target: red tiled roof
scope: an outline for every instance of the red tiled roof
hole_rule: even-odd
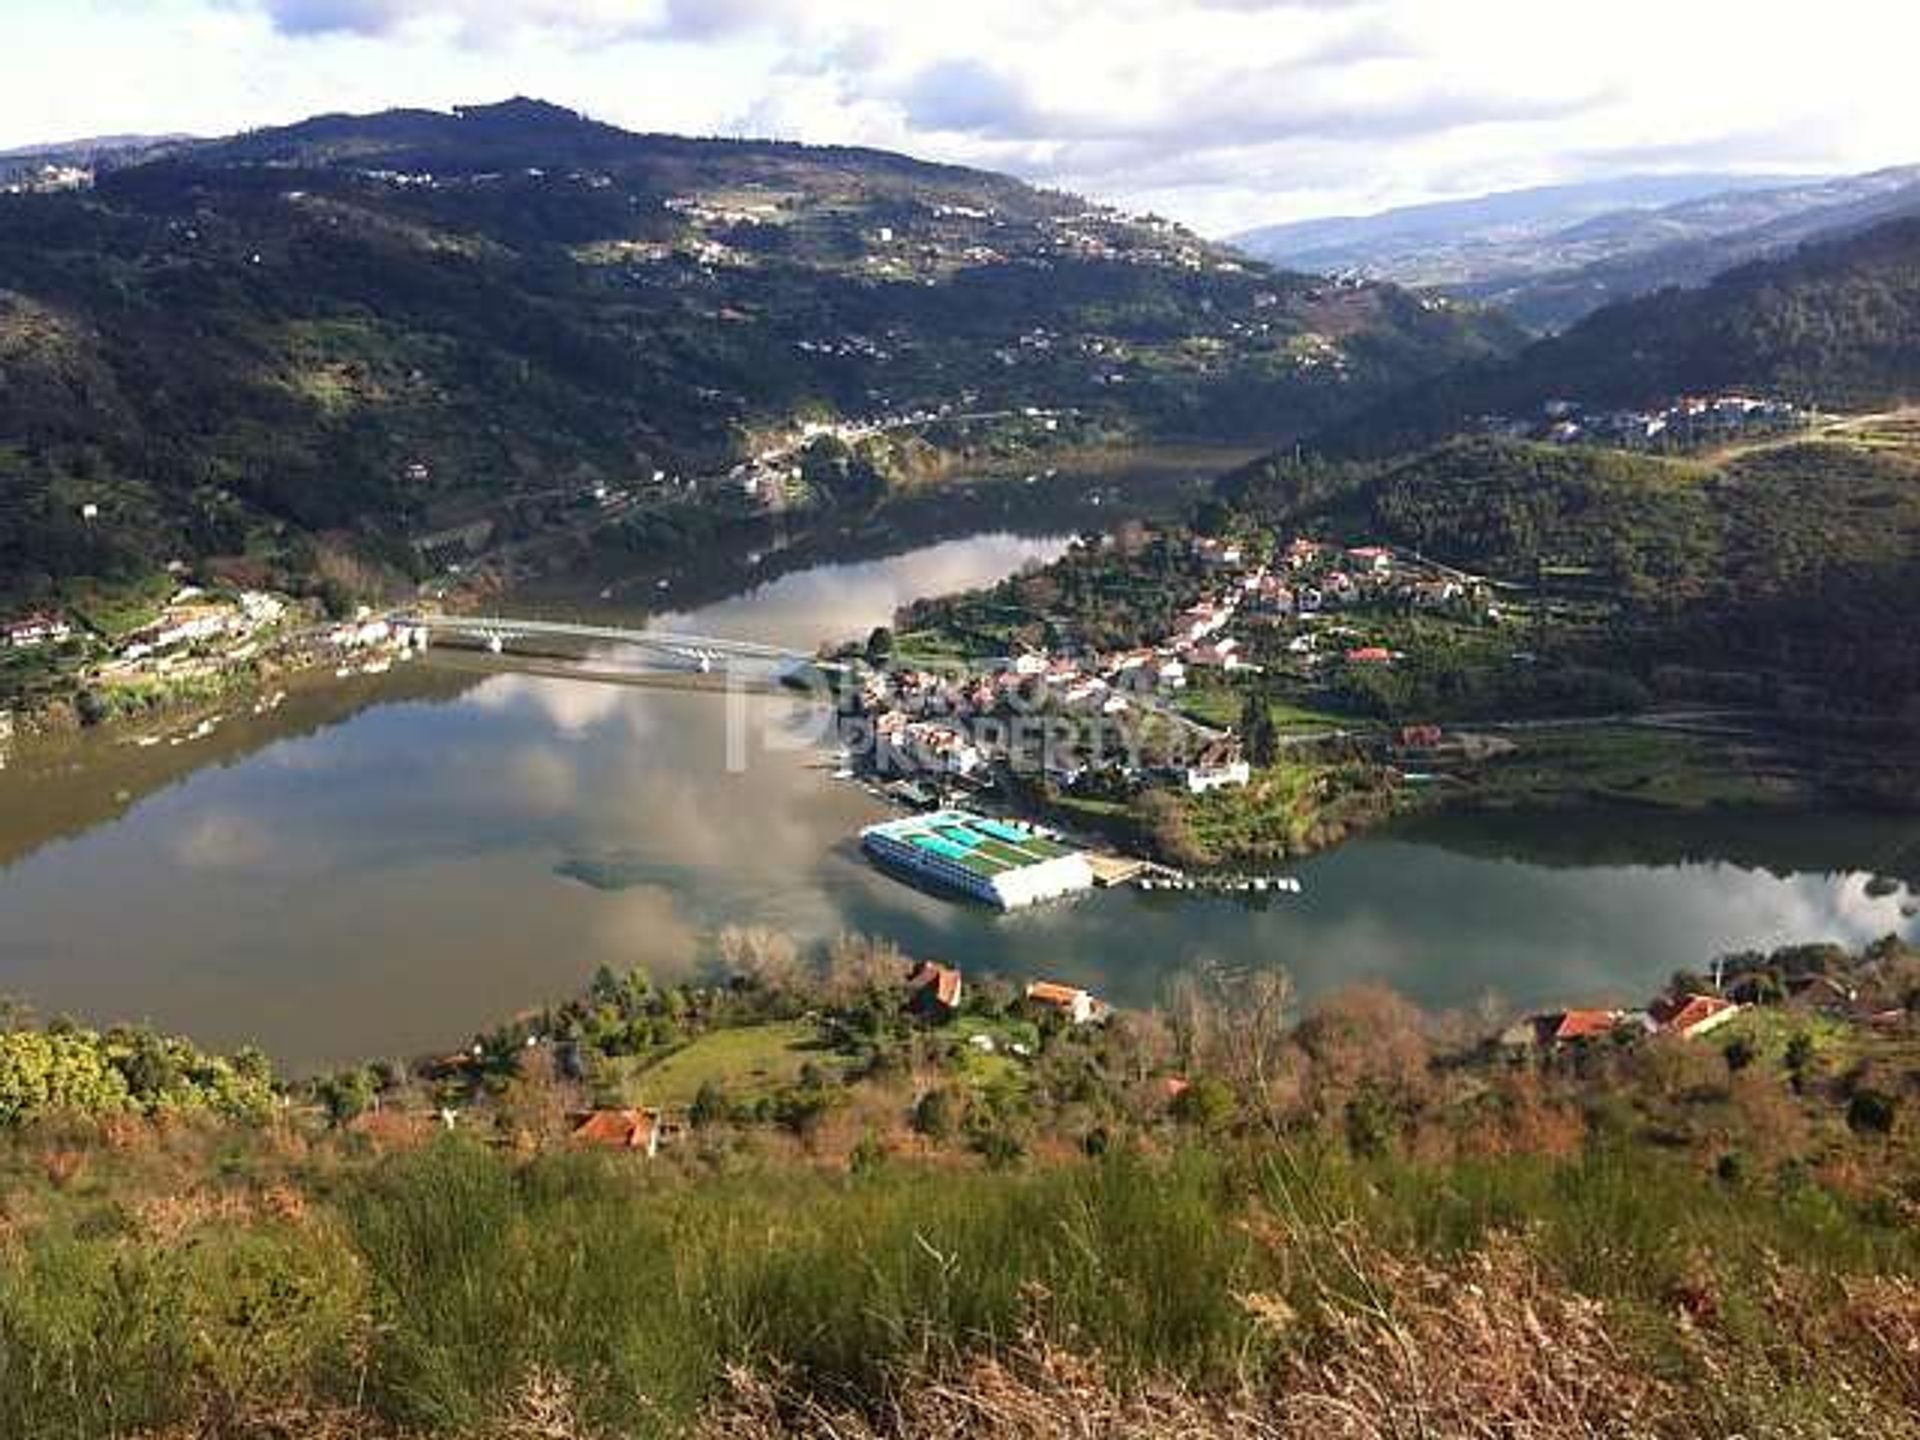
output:
[[[1570,1010],[1562,1014],[1553,1031],[1555,1041],[1565,1041],[1606,1036],[1612,1032],[1618,1020],[1617,1012],[1609,1010]]]
[[[1663,1028],[1685,1036],[1721,1013],[1736,1008],[1732,1002],[1718,997],[1694,994],[1677,1001],[1666,1001],[1653,1012]]]
[[[572,1132],[572,1138],[577,1141],[609,1148],[648,1149],[653,1140],[657,1119],[653,1111],[630,1109],[626,1110],[601,1110],[590,1113]]]
[[[1084,992],[1080,988],[1054,982],[1036,981],[1027,985],[1025,993],[1028,1000],[1063,1008],[1071,1008]]]
[[[932,996],[941,1006],[950,1009],[958,1006],[962,990],[962,976],[959,969],[931,961],[921,961],[909,975],[908,984],[915,991],[930,990]]]
[[[1350,650],[1345,657],[1349,663],[1389,663],[1392,658],[1391,652],[1383,647],[1369,646]]]

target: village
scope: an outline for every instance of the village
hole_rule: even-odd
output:
[[[1270,763],[1271,755],[1251,756],[1233,718],[1204,719],[1190,696],[1277,668],[1305,680],[1338,672],[1389,669],[1405,657],[1371,635],[1366,619],[1373,613],[1442,612],[1497,626],[1503,612],[1487,581],[1380,544],[1341,546],[1300,536],[1241,539],[1193,536],[1188,556],[1202,576],[1200,597],[1177,612],[1172,628],[1147,643],[1119,649],[1028,649],[967,663],[916,663],[912,654],[865,657],[894,663],[865,665],[843,702],[851,752],[875,774],[928,778],[963,788],[982,788],[998,773],[1042,779],[1067,789],[1086,784],[1168,785],[1193,797],[1249,784],[1255,763]],[[1402,726],[1392,739],[1401,750],[1437,752],[1448,740],[1438,726]],[[1324,738],[1329,727],[1318,726],[1293,740]]]
[[[45,673],[65,674],[80,696],[84,719],[99,720],[137,715],[181,701],[199,711],[230,687],[245,689],[270,669],[276,674],[333,665],[336,678],[385,673],[398,660],[409,659],[427,648],[426,630],[377,616],[365,605],[345,619],[328,620],[318,603],[264,590],[184,582],[185,566],[176,564],[165,599],[92,623],[63,609],[40,609],[0,622],[0,660],[39,665]],[[219,722],[219,714],[200,714],[195,723],[172,737],[173,744],[204,738]],[[253,700],[257,713],[278,705],[285,691],[272,691]],[[129,736],[130,744],[157,745],[160,735]]]
[[[842,1057],[867,1051],[876,1031],[916,1056],[922,1076],[911,1128],[930,1133],[929,1093],[973,1111],[977,1121],[1018,1111],[1018,1096],[1085,1050],[1085,1037],[1115,1024],[1123,1047],[1150,1017],[1114,1007],[1082,985],[1044,979],[1011,984],[991,974],[972,985],[958,965],[897,958],[898,971],[874,971],[856,1000],[821,1000],[800,1023],[784,1018],[802,998],[753,975],[736,977],[728,991],[687,991],[688,1013],[714,1012],[658,1055],[632,1068],[620,1052],[615,1011],[669,1012],[671,998],[606,976],[587,1000],[513,1023],[460,1052],[418,1064],[437,1110],[380,1107],[373,1094],[346,1127],[384,1141],[435,1123],[448,1129],[487,1117],[468,1113],[492,1093],[485,1078],[500,1063],[526,1070],[528,1057],[599,1103],[567,1113],[565,1133],[575,1145],[653,1158],[715,1124],[770,1122],[803,1132],[835,1105],[848,1103],[860,1070]],[[1872,954],[1857,960],[1829,947],[1804,946],[1720,959],[1709,976],[1681,975],[1640,1008],[1545,1008],[1528,1012],[1463,1051],[1459,1062],[1490,1073],[1530,1070],[1576,1073],[1605,1054],[1625,1055],[1644,1045],[1714,1047],[1737,1069],[1786,1030],[1806,1037],[1788,1046],[1787,1066],[1807,1068],[1819,1047],[1838,1048],[1849,1034],[1899,1033],[1907,1022],[1903,1007],[1888,1008]],[[1196,1080],[1168,1056],[1145,1068],[1129,1102],[1160,1120],[1202,1120],[1206,1108],[1188,1100]]]
[[[1517,439],[1535,439],[1563,445],[1599,444],[1622,449],[1680,450],[1791,433],[1812,426],[1823,417],[1780,399],[1730,393],[1701,396],[1684,396],[1663,407],[1648,409],[1608,409],[1572,399],[1549,399],[1535,416],[1481,415],[1473,428],[1482,433]]]

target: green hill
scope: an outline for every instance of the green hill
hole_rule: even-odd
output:
[[[1752,390],[1813,406],[1859,408],[1896,403],[1920,390],[1920,219],[1910,218],[1730,271],[1696,290],[1669,290],[1597,311],[1560,336],[1539,341],[1508,359],[1465,368],[1440,383],[1416,387],[1329,429],[1322,438],[1329,449],[1377,454],[1430,442],[1463,429],[1484,415],[1535,417],[1549,400],[1567,398],[1592,406],[1641,406],[1692,393]]]
[[[1269,458],[1222,480],[1222,499],[1261,520],[1387,541],[1534,591],[1575,593],[1617,601],[1628,630],[1607,632],[1608,662],[1676,660],[1719,668],[1743,667],[1815,680],[1833,708],[1899,712],[1920,696],[1920,645],[1909,622],[1914,585],[1920,581],[1920,465],[1908,454],[1834,442],[1783,444],[1716,465],[1610,451],[1483,439],[1464,441],[1371,463]]]
[[[291,578],[312,572],[314,534],[378,561],[405,557],[396,542],[507,502],[590,485],[721,475],[761,434],[804,416],[864,417],[945,406],[956,412],[1063,410],[1062,439],[1296,433],[1503,342],[1499,324],[1426,307],[1394,288],[1340,286],[1247,263],[1165,222],[1139,221],[1010,179],[866,150],[631,134],[534,101],[459,109],[326,117],[103,168],[86,191],[0,196],[0,588],[35,590],[72,575],[137,575],[174,556],[244,555]]]

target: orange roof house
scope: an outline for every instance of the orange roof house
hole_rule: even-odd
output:
[[[921,961],[915,967],[908,976],[909,1007],[922,1014],[949,1015],[959,1008],[963,989],[962,976],[959,969],[932,961]]]
[[[656,1112],[642,1109],[596,1110],[585,1116],[572,1132],[572,1140],[602,1148],[643,1151],[650,1158],[656,1154],[659,1141],[659,1118]]]
[[[1536,1013],[1508,1028],[1501,1036],[1499,1043],[1512,1050],[1545,1049],[1608,1038],[1628,1018],[1621,1011],[1609,1009],[1571,1009]]]
[[[1366,646],[1349,650],[1344,657],[1349,664],[1390,664],[1393,657],[1391,651],[1379,646]]]
[[[1721,997],[1698,994],[1665,998],[1653,1007],[1652,1016],[1661,1031],[1691,1038],[1705,1034],[1732,1019],[1742,1007]]]
[[[1099,1018],[1104,1014],[1106,1007],[1086,990],[1054,982],[1038,981],[1027,984],[1025,991],[1027,1002],[1052,1009],[1064,1016],[1073,1024],[1084,1024]]]
[[[1611,1034],[1619,1022],[1621,1014],[1613,1010],[1577,1009],[1564,1012],[1552,1030],[1551,1039],[1556,1043],[1605,1037]]]

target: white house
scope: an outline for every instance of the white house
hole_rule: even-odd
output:
[[[1185,769],[1183,779],[1190,794],[1199,795],[1219,789],[1246,785],[1251,779],[1251,767],[1233,744],[1223,741],[1208,747]]]
[[[71,628],[68,622],[60,616],[44,614],[33,614],[6,625],[0,635],[11,648],[32,648],[47,643],[61,643],[71,636]]]

